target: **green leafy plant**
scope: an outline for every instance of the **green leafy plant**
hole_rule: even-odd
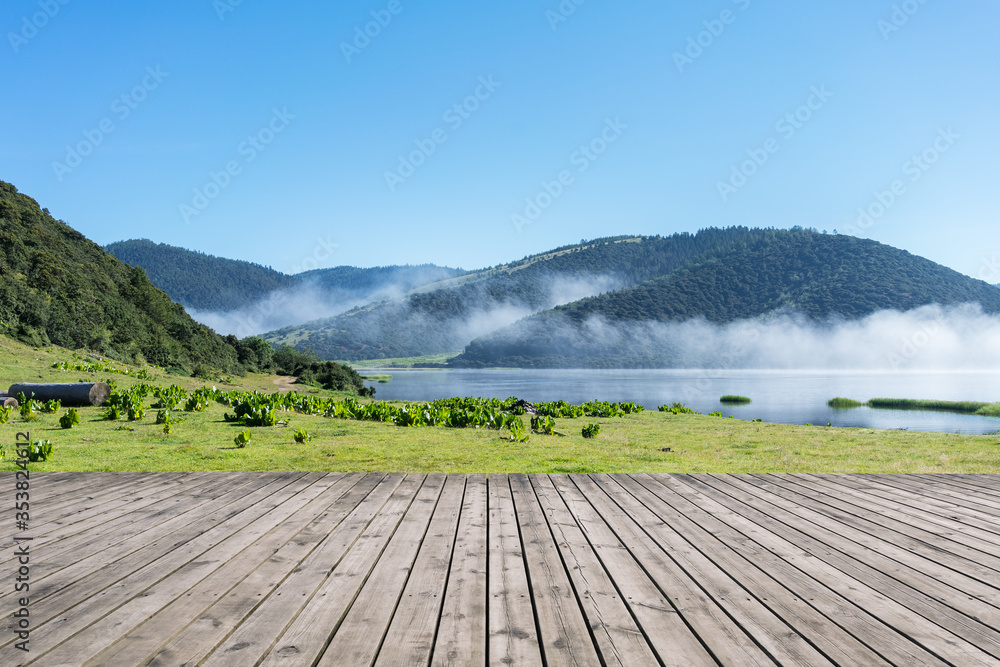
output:
[[[252,432],[249,430],[245,430],[236,435],[234,439],[235,446],[239,448],[244,448],[250,440],[252,436]]]
[[[293,433],[293,437],[295,442],[301,444],[308,442],[311,438],[308,432],[304,429],[298,429]]]
[[[131,406],[128,410],[128,417],[129,421],[142,421],[145,417],[145,409],[140,406]]]
[[[589,424],[584,426],[582,430],[582,436],[586,439],[590,439],[596,437],[600,432],[600,426],[597,424]]]
[[[12,408],[8,407],[6,408],[0,408],[0,425],[7,423],[9,420],[12,412]]]
[[[28,448],[28,456],[29,462],[45,461],[50,458],[51,458],[53,449],[50,440],[39,440],[34,443],[30,444]]]
[[[122,412],[120,407],[116,405],[109,405],[105,410],[103,417],[104,420],[113,421],[119,420],[122,416]]]
[[[61,400],[54,399],[46,402],[42,404],[41,409],[42,412],[50,414],[54,414],[58,412],[61,408]]]
[[[516,415],[508,415],[509,419],[506,422],[506,426],[510,433],[509,440],[515,442],[527,442],[529,438],[525,428],[524,423],[520,417]]]
[[[531,429],[537,433],[547,435],[553,435],[556,423],[554,418],[547,416],[540,416],[536,415],[531,418]]]
[[[685,406],[683,403],[675,402],[670,405],[662,405],[658,407],[658,411],[663,412],[669,412],[676,415],[681,414],[693,414],[694,410]]]
[[[60,426],[64,429],[69,429],[80,424],[80,416],[78,410],[75,408],[70,408],[59,420]]]
[[[828,406],[835,409],[851,409],[861,407],[865,404],[857,400],[841,397],[836,397],[828,401]]]
[[[38,414],[40,406],[38,402],[33,399],[29,399],[20,405],[19,410],[22,419],[27,422],[38,420]]]

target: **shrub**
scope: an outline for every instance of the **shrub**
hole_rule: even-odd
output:
[[[80,420],[79,411],[75,408],[71,408],[59,419],[60,426],[64,429],[69,429],[79,424]]]
[[[27,422],[38,420],[38,413],[40,406],[34,399],[29,399],[20,405],[19,410],[22,419]]]
[[[847,398],[841,397],[837,397],[828,401],[828,406],[835,409],[851,409],[860,407],[864,405],[862,402]]]
[[[582,436],[586,439],[590,439],[596,437],[600,432],[600,426],[597,424],[589,424],[582,428]]]
[[[693,414],[694,410],[685,406],[683,403],[676,402],[671,405],[662,405],[658,407],[658,411],[663,412],[669,412],[676,415],[681,414]]]
[[[304,429],[298,429],[293,433],[293,437],[295,442],[301,444],[308,442],[311,438],[308,432]]]
[[[38,441],[29,445],[28,451],[29,457],[28,455],[29,462],[45,461],[51,457],[53,449],[50,440],[38,440]]]
[[[235,445],[239,448],[244,448],[250,440],[252,436],[251,430],[244,430],[238,434],[234,439]]]

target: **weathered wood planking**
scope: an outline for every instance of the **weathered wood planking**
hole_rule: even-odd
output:
[[[1000,665],[1000,475],[660,475],[277,473],[59,473],[31,475],[31,529],[15,534],[12,519],[0,530],[0,570],[9,581],[18,566],[14,538],[30,536],[30,653],[16,649],[13,617],[19,601],[11,584],[0,591],[6,633],[0,634],[0,664],[57,667],[73,665],[755,665]],[[13,490],[14,477],[8,474],[0,482]]]

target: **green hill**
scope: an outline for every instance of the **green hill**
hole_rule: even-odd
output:
[[[691,259],[723,245],[745,242],[758,237],[764,232],[742,228],[709,229],[694,235],[685,233],[666,237],[644,237],[624,236],[600,239],[562,247],[517,261],[424,286],[408,296],[359,307],[337,316],[281,329],[262,336],[270,342],[314,350],[324,359],[356,360],[429,355],[459,351],[473,339],[533,313],[586,296],[640,283],[680,268]]]
[[[827,235],[800,229],[788,231],[766,230],[758,236],[708,252],[680,269],[637,286],[582,300],[546,311],[473,341],[451,362],[458,367],[508,366],[529,367],[629,367],[674,365],[668,342],[662,349],[643,341],[643,336],[629,334],[650,323],[683,321],[699,317],[714,323],[726,323],[784,311],[796,312],[816,321],[836,316],[853,320],[886,309],[905,311],[929,304],[979,303],[986,313],[1000,313],[1000,291],[991,285],[893,247],[849,236]],[[609,330],[625,336],[602,335]]]
[[[204,310],[230,310],[250,305],[272,291],[297,284],[297,279],[263,266],[245,261],[222,258],[144,239],[115,242],[104,249],[126,264],[143,268],[152,283],[167,293],[174,300],[186,306]]]
[[[199,364],[227,372],[241,372],[235,348],[208,328],[193,321],[182,308],[150,282],[143,270],[124,264],[63,222],[56,220],[34,200],[18,192],[13,185],[0,181],[0,333],[35,346],[53,344],[72,349],[86,349],[120,360],[146,362],[189,369]]]
[[[366,268],[343,266],[313,270],[294,275],[288,275],[251,262],[229,259],[143,239],[112,243],[104,248],[126,264],[143,268],[152,283],[184,306],[202,311],[228,312],[250,307],[276,291],[308,286],[318,288],[320,292],[311,292],[310,296],[334,304],[340,302],[366,302],[380,297],[387,290],[397,293],[409,291],[422,285],[448,279],[463,274],[462,270],[426,264],[414,266],[385,266]]]

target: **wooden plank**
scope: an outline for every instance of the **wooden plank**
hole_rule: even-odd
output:
[[[918,498],[924,503],[946,508],[948,511],[975,518],[986,523],[1000,527],[1000,509],[983,502],[984,497],[980,488],[974,487],[966,489],[953,487],[950,483],[925,481],[919,484],[895,478],[898,476],[880,475],[878,476],[857,476],[859,480],[887,489],[896,494],[905,493]]]
[[[331,507],[331,513],[339,515],[344,512],[348,513],[324,539],[320,546],[277,585],[270,586],[264,591],[247,588],[242,592],[249,597],[256,593],[261,597],[249,614],[234,614],[235,618],[229,620],[236,628],[198,664],[239,666],[258,663],[328,578],[331,572],[363,532],[378,515],[404,478],[402,474],[384,475],[368,474],[361,483]],[[224,610],[212,615],[210,621],[227,618]],[[184,661],[196,663],[201,654],[196,654]],[[167,660],[166,665],[177,664]]]
[[[488,558],[488,662],[492,665],[543,665],[519,532],[507,475],[490,475],[488,482],[489,493],[488,508],[489,553]]]
[[[455,545],[459,518],[462,510],[466,479],[464,474],[450,474],[447,480],[406,584],[375,662],[376,666],[413,665],[427,665],[430,661],[434,645],[435,634],[444,598]],[[323,658],[330,655],[329,649]]]
[[[694,665],[716,665],[716,661],[671,603],[670,595],[661,590],[637,559],[636,552],[622,542],[571,479],[565,475],[550,475],[553,483],[609,577],[662,663],[670,667],[680,667]]]
[[[268,603],[285,603],[291,617],[304,602],[299,591],[292,592],[291,581],[311,571],[321,570],[318,580],[322,580],[329,568],[324,557],[331,542],[335,541],[352,514],[364,503],[376,502],[379,507],[384,499],[373,501],[371,495],[386,476],[380,473],[369,473],[349,489],[309,525],[302,534],[283,547],[224,596],[220,596],[210,608],[200,614],[181,632],[175,635],[152,656],[147,664],[161,667],[199,664],[215,651],[235,658],[241,664],[239,633],[251,634],[259,646],[258,657],[269,647],[287,622],[287,616],[274,628],[255,622],[261,619],[275,619],[280,615],[268,613]],[[303,559],[298,559],[301,550],[311,548],[317,538],[320,544]],[[231,638],[235,630],[237,639]],[[229,643],[218,647],[228,639]]]
[[[33,565],[33,569],[55,573],[51,576],[41,576],[32,585],[32,617],[37,625],[54,618],[66,610],[100,592],[113,583],[112,576],[125,577],[173,550],[179,540],[183,541],[203,531],[197,524],[252,505],[261,496],[244,493],[245,489],[268,489],[266,495],[300,477],[302,473],[276,475],[269,474],[233,480],[239,485],[227,495],[220,496],[219,505],[210,505],[206,499],[181,498],[176,502],[174,516],[151,529],[143,531],[131,539],[102,550],[89,550],[87,556],[78,560],[74,557],[63,555],[63,562],[43,560]],[[5,636],[0,640],[5,646],[14,640]]]
[[[560,555],[527,475],[523,474],[510,474],[508,478],[518,522],[533,604],[539,630],[541,647],[546,663],[565,665],[589,665],[598,667],[601,662],[575,590],[569,579]]]
[[[971,514],[956,511],[953,504],[907,490],[896,489],[861,481],[850,475],[841,476],[805,474],[790,475],[792,479],[804,479],[817,486],[828,489],[832,492],[843,492],[846,488],[851,495],[867,499],[871,507],[886,507],[912,515],[918,513],[930,522],[945,526],[967,527],[975,528],[984,540],[995,542],[1000,539],[1000,525],[985,521]]]
[[[431,473],[427,477],[368,579],[339,625],[331,628],[333,636],[317,663],[317,667],[336,667],[343,664],[358,665],[370,665],[381,652],[385,652],[390,660],[399,661],[409,653],[409,646],[383,645],[384,639],[418,556],[448,477],[441,473]],[[433,636],[425,639],[424,646],[428,654]],[[429,656],[423,655],[419,664],[426,664]],[[459,498],[452,498],[452,502],[459,503]]]
[[[783,560],[734,529],[719,518],[725,511],[699,499],[695,493],[687,493],[686,487],[669,475],[633,475],[632,477],[661,501],[660,510],[664,519],[683,532],[686,538],[734,578],[754,597],[763,602],[826,656],[839,665],[889,665],[877,653],[830,619],[852,613],[851,605],[832,592],[820,586]]]
[[[116,486],[109,486],[106,492],[92,495],[71,493],[57,498],[37,499],[34,484],[31,489],[31,526],[29,534],[33,539],[33,548],[40,549],[44,544],[49,553],[56,549],[65,549],[65,542],[70,537],[92,529],[93,523],[84,523],[88,519],[97,516],[103,517],[124,516],[148,503],[141,502],[151,497],[158,499],[184,493],[186,489],[183,481],[174,476],[169,478],[156,476],[144,484],[137,480],[133,483]],[[6,534],[0,540],[0,567],[16,557],[10,549],[14,545],[13,534]],[[208,485],[212,481],[202,474],[200,483]]]
[[[422,486],[425,475],[409,474],[396,488],[389,500],[374,517],[343,557],[290,624],[261,662],[261,666],[314,664],[330,640],[332,632],[339,624],[368,580],[369,576]],[[214,664],[215,654],[205,664]],[[246,665],[245,661],[236,664]]]
[[[109,602],[115,606],[112,611],[44,656],[45,661],[60,664],[73,660],[87,659],[87,663],[99,665],[130,663],[94,657],[123,643],[128,634],[167,607],[183,608],[196,605],[197,588],[222,570],[222,578],[215,577],[215,585],[224,583],[226,568],[236,561],[242,577],[248,567],[254,567],[264,560],[300,529],[309,517],[299,514],[300,510],[325,492],[336,480],[322,473],[308,473],[269,498],[267,504],[259,504],[267,510],[207,550],[193,557],[162,579],[131,598],[114,594]],[[87,615],[88,604],[73,609],[77,617]],[[216,588],[210,595],[217,596],[221,589]],[[106,611],[109,605],[105,603],[98,611]]]
[[[751,476],[725,478],[730,484],[785,511],[793,523],[805,521],[809,527],[826,531],[818,539],[849,556],[855,554],[864,555],[855,559],[869,565],[874,562],[885,563],[881,571],[897,573],[895,577],[918,577],[921,582],[913,587],[919,590],[938,581],[1000,608],[1000,591],[989,583],[997,579],[997,574],[973,560],[963,558],[936,546],[927,544],[900,532],[881,531],[866,524],[864,519],[792,492],[779,484],[762,485]],[[899,570],[900,563],[909,570]]]
[[[82,604],[95,615],[106,601],[127,600],[167,575],[181,565],[219,542],[269,509],[266,503],[267,498],[303,477],[302,472],[289,475],[264,475],[255,478],[265,484],[253,493],[246,495],[216,511],[202,516],[198,522],[183,521],[188,515],[178,517],[185,525],[138,549],[134,549],[124,558],[91,569],[91,563],[83,561],[89,574],[76,580],[55,581],[56,592],[32,604],[33,629],[41,629],[36,651],[50,648],[91,622],[92,616],[80,612]],[[11,647],[9,643],[0,650],[0,663]],[[99,562],[101,554],[92,557]]]
[[[579,527],[547,475],[535,474],[529,477],[574,587],[604,664],[631,667],[654,666],[660,664],[642,631],[624,603],[621,594],[616,588]]]
[[[636,518],[622,510],[607,493],[587,475],[572,475],[572,480],[618,538],[632,553],[687,624],[714,657],[724,664],[755,665],[772,665],[777,664],[732,617],[716,601],[706,594],[672,558],[658,547],[636,522]]]
[[[868,606],[869,593],[865,588],[818,559],[819,549],[807,550],[787,540],[792,530],[782,525],[759,525],[743,514],[756,518],[752,508],[721,493],[695,475],[658,476],[656,480],[708,512],[740,535],[740,539],[727,541],[727,545],[766,567],[767,572],[779,573],[781,583],[795,594],[826,615],[829,622],[837,625],[861,641],[882,659],[894,664],[944,664],[941,660],[885,627],[877,615],[878,605]],[[873,601],[880,595],[874,591]]]
[[[868,638],[888,660],[904,664],[945,664],[941,655],[961,656],[966,664],[991,664],[993,659],[955,635],[904,606],[887,594],[861,580],[867,576],[879,576],[877,571],[855,569],[858,562],[843,557],[828,543],[838,538],[835,533],[827,533],[828,542],[810,538],[806,533],[815,528],[810,522],[787,512],[776,505],[780,498],[764,505],[750,493],[739,491],[739,476],[720,476],[696,475],[683,478],[686,483],[704,490],[722,504],[731,508],[772,535],[780,534],[783,541],[794,540],[792,548],[781,548],[780,555],[804,571],[818,583],[825,585],[856,605],[864,614],[857,617],[869,621],[859,634]]]
[[[49,523],[50,530],[42,535],[30,530],[33,537],[32,548],[43,553],[47,564],[51,566],[58,562],[71,563],[123,541],[135,534],[167,520],[176,513],[177,503],[198,499],[206,489],[216,494],[223,491],[213,479],[192,480],[192,485],[152,486],[148,489],[129,489],[122,498],[95,506],[80,504],[78,511]],[[47,572],[55,572],[50,567],[37,574],[36,584]],[[232,484],[246,483],[246,477],[240,482],[233,478]],[[8,553],[15,558],[12,548]],[[0,560],[0,570],[5,565]]]
[[[467,479],[450,570],[433,650],[432,665],[436,667],[476,667],[486,665],[487,625],[487,478],[485,474],[470,474]]]
[[[896,532],[901,532],[932,546],[972,560],[996,570],[1000,567],[1000,559],[991,554],[1000,544],[1000,536],[943,516],[938,515],[915,499],[906,504],[886,500],[854,489],[847,482],[832,486],[823,480],[787,475],[777,476],[757,475],[757,479],[768,480],[776,479],[786,488],[846,512],[851,512],[868,522]],[[1000,580],[1000,570],[996,574]]]
[[[348,511],[336,512],[332,507],[358,484],[363,474],[330,473],[311,488],[319,493],[311,500],[301,493],[308,502],[276,527],[122,637],[117,643],[91,659],[92,665],[165,664],[194,664],[214,648],[242,618],[260,602],[262,594],[281,580],[309,554]]]
[[[37,626],[38,641],[32,638],[32,662],[40,660],[47,665],[79,664],[81,656],[89,657],[106,648],[149,616],[167,604],[294,513],[299,507],[322,490],[314,488],[322,473],[306,473],[295,478],[265,499],[261,498],[241,512],[154,561],[112,586],[107,585],[102,592],[73,607],[62,619]],[[0,665],[5,657],[9,647],[0,652]]]
[[[790,625],[759,600],[751,595],[724,570],[677,532],[681,519],[657,497],[627,475],[592,475],[593,479],[646,534],[722,609],[778,664],[829,665],[833,664]],[[792,607],[794,602],[789,600],[786,607]]]

